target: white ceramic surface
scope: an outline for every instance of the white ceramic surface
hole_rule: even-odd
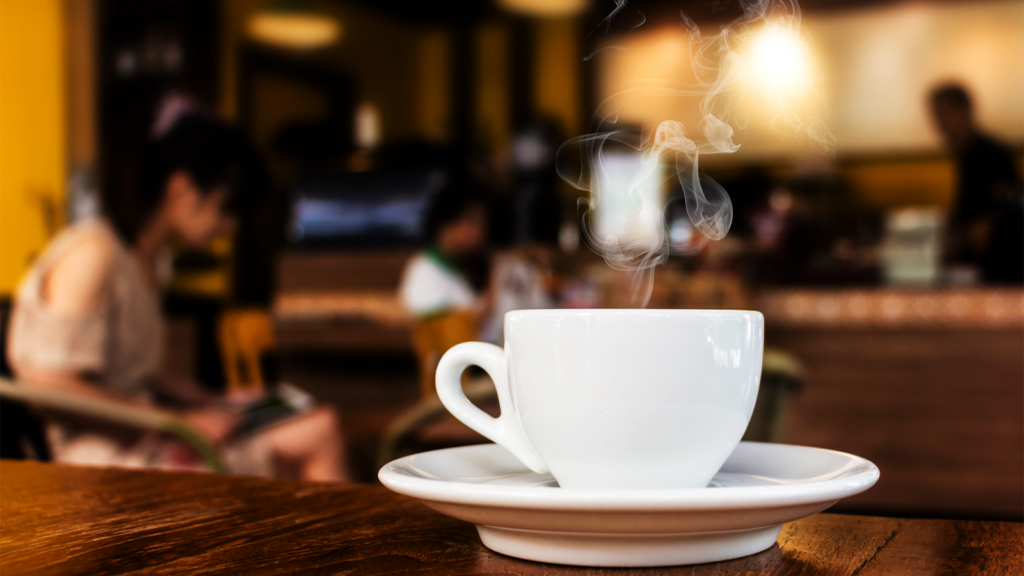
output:
[[[535,472],[551,472],[563,488],[592,488],[651,489],[704,487],[740,441],[754,407],[761,371],[763,345],[763,317],[759,312],[684,310],[534,310],[509,312],[505,318],[505,349],[485,343],[461,343],[447,352],[439,363],[436,382],[440,399],[456,417],[491,440],[503,446]],[[493,378],[498,393],[502,416],[494,419],[468,402],[461,388],[461,374],[468,365],[479,365]]]
[[[515,557],[544,562],[591,566],[663,566],[721,561],[757,553],[773,545],[783,524],[820,512],[840,499],[868,490],[879,478],[878,468],[865,459],[839,452],[805,447],[741,442],[707,488],[658,490],[588,489],[560,489],[550,474],[531,471],[501,446],[490,444],[435,451],[405,457],[382,467],[378,477],[388,489],[422,500],[428,507],[450,516],[476,524],[483,543],[492,550]]]

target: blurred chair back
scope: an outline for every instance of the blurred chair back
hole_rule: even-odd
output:
[[[218,331],[226,381],[226,389],[229,394],[248,392],[262,392],[268,384],[276,380],[275,352],[276,346],[273,324],[268,311],[250,310],[227,310],[221,317]]]
[[[36,410],[78,416],[101,425],[110,424],[143,430],[154,430],[174,436],[193,449],[212,472],[227,472],[217,448],[197,430],[176,417],[154,418],[149,411],[126,406],[109,400],[21,384],[15,381],[6,360],[8,322],[10,314],[10,301],[0,301],[0,429],[0,459],[24,459],[28,457],[38,461],[51,461],[52,457],[42,419],[36,415]]]
[[[40,461],[51,461],[51,456],[42,421],[23,403],[0,398],[0,459],[23,459],[30,457]],[[7,360],[7,329],[12,305],[10,300],[4,298],[0,303],[0,378],[11,379],[13,375]]]
[[[489,441],[451,416],[435,393],[433,397],[427,397],[391,421],[382,439],[378,449],[377,464],[378,468],[405,454],[481,443]],[[487,375],[464,382],[463,391],[471,402],[493,416],[497,416],[500,409],[497,405],[497,393],[493,383]]]
[[[417,320],[413,327],[413,346],[416,354],[420,372],[421,398],[437,397],[434,381],[434,373],[441,356],[449,349],[457,344],[477,340],[477,329],[475,320],[471,313],[457,311],[426,319]]]
[[[228,471],[220,455],[218,447],[210,441],[199,431],[177,416],[153,411],[147,408],[128,405],[102,398],[25,384],[0,377],[0,398],[46,412],[66,415],[95,422],[98,426],[111,425],[133,429],[160,432],[176,438],[192,449],[211,471],[223,473]],[[40,459],[37,453],[34,458]]]
[[[744,441],[775,442],[782,442],[790,398],[799,391],[803,384],[803,368],[794,356],[782,350],[766,347],[764,350],[762,374],[756,404],[743,437]]]

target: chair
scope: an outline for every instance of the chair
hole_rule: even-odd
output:
[[[770,348],[764,348],[762,375],[756,404],[743,438],[744,441],[781,442],[790,398],[803,387],[803,369],[797,358],[782,350]]]
[[[437,396],[434,378],[438,362],[443,353],[457,344],[478,339],[475,319],[471,314],[464,312],[452,312],[431,318],[417,321],[413,327],[413,344],[419,367],[421,401],[393,419],[384,434],[378,448],[378,462],[382,466],[402,452],[411,452],[484,442],[484,438],[461,423],[448,413]],[[491,414],[498,414],[497,395],[492,382],[488,376],[469,370],[463,377],[463,389],[469,399]]]
[[[424,399],[395,418],[389,425],[380,443],[377,456],[377,468],[381,467],[400,456],[404,452],[414,452],[483,442],[483,437],[463,425],[451,416],[436,394]],[[475,404],[494,404],[497,400],[497,393],[491,380],[486,377],[463,383],[463,390],[469,400]],[[428,428],[441,420],[456,421],[454,431],[450,426],[438,433],[430,434]],[[423,436],[427,436],[428,442],[424,442]]]
[[[477,340],[477,328],[475,318],[468,312],[454,311],[427,319],[417,320],[413,327],[413,345],[419,366],[421,399],[437,398],[434,382],[434,373],[441,356],[449,349],[457,344]]]
[[[48,461],[52,459],[42,420],[35,413],[36,409],[79,417],[101,424],[112,424],[140,430],[155,430],[177,438],[194,451],[211,471],[219,473],[228,472],[216,447],[197,430],[178,417],[154,417],[152,412],[93,397],[88,397],[66,392],[59,392],[17,382],[11,378],[11,371],[6,361],[7,331],[10,309],[9,300],[0,304],[0,410],[2,414],[2,458],[24,459],[27,455],[38,461]],[[29,448],[30,454],[26,454],[25,447]]]
[[[229,395],[262,393],[269,384],[277,379],[274,351],[276,347],[273,325],[269,314],[262,309],[228,310],[221,316],[218,327],[219,344],[223,361],[226,389]]]
[[[211,471],[225,474],[227,470],[216,447],[198,431],[182,420],[173,416],[156,416],[153,412],[100,399],[18,383],[10,379],[0,378],[0,398],[19,403],[24,406],[81,417],[107,424],[113,424],[140,430],[150,430],[168,434],[175,437],[194,450]]]
[[[51,457],[42,422],[26,406],[19,402],[11,402],[0,397],[0,458],[9,459],[25,459],[28,455],[39,461],[50,461]],[[0,378],[11,378],[12,372],[7,360],[7,330],[12,304],[8,298],[0,298]]]
[[[42,421],[31,412],[23,403],[6,400],[0,396],[0,458],[6,459],[23,460],[29,458],[39,461],[47,462],[52,460]]]

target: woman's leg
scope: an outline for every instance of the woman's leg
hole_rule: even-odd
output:
[[[333,408],[324,406],[319,408],[308,414],[293,420],[271,428],[263,433],[265,440],[269,443],[275,459],[287,463],[289,469],[296,469],[300,479],[320,481],[351,481],[347,464],[346,448],[338,414]]]

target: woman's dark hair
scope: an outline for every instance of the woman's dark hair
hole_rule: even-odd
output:
[[[428,244],[435,243],[441,231],[444,227],[461,219],[471,209],[475,207],[487,207],[487,202],[470,183],[467,179],[457,176],[435,194],[426,213],[423,228],[424,241]]]
[[[208,195],[218,188],[225,187],[229,195],[224,208],[226,213],[240,215],[259,203],[265,195],[267,178],[264,166],[256,150],[238,130],[215,118],[197,114],[187,114],[177,119],[171,128],[159,138],[148,142],[136,152],[127,154],[118,168],[121,178],[112,183],[104,202],[104,212],[123,239],[132,245],[163,202],[168,180],[178,171],[188,175],[203,195]]]

